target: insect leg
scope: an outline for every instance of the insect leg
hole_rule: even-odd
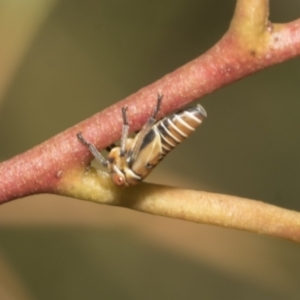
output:
[[[144,131],[147,132],[150,127],[156,122],[156,117],[160,109],[161,104],[163,96],[162,94],[158,94],[157,97],[157,101],[156,106],[153,111],[151,116],[143,127],[140,132]]]
[[[130,166],[136,158],[139,152],[140,148],[147,133],[151,130],[152,126],[156,123],[156,116],[160,109],[161,103],[163,96],[162,94],[158,94],[157,97],[157,103],[155,108],[153,111],[151,116],[143,127],[139,133],[139,134],[131,151],[129,152],[127,161]]]
[[[128,135],[129,127],[126,113],[128,108],[127,107],[123,107],[122,110],[123,122],[122,135],[120,145],[120,157],[125,156],[126,150],[126,143]]]
[[[155,108],[150,119],[154,119],[155,121],[158,112],[159,112],[163,96],[162,94],[158,94],[157,97],[157,103]]]
[[[95,145],[92,144],[86,141],[83,137],[80,131],[79,133],[78,131],[77,136],[78,140],[88,147],[92,154],[94,155],[95,159],[105,167],[109,166],[108,165],[108,162],[101,154],[96,148]]]

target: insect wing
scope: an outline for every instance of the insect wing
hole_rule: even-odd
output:
[[[161,138],[159,133],[154,126],[149,132],[145,135],[140,148],[133,162],[131,167],[134,172],[139,175],[143,178],[147,176],[150,172],[153,167],[158,164],[158,163],[162,158],[162,149]],[[137,135],[137,140],[139,138]]]

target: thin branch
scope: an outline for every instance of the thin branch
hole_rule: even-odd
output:
[[[62,194],[73,197],[103,204],[110,205],[121,206],[147,213],[201,223],[215,225],[254,232],[288,240],[300,243],[300,213],[278,207],[258,201],[232,196],[199,191],[187,190],[147,183],[142,183],[137,186],[126,188],[118,188],[111,180],[107,173],[96,171],[93,169],[88,172],[79,174],[69,174],[70,178],[66,179],[65,186],[62,186]],[[68,184],[72,181],[72,185]]]

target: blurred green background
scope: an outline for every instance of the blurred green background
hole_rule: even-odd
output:
[[[0,207],[0,299],[200,299],[300,299],[300,247],[296,244],[253,234],[147,215],[122,208],[111,207],[50,195],[40,195],[11,202]],[[5,160],[30,148],[125,97],[179,67],[209,49],[227,31],[236,1],[197,0],[125,1],[92,0],[82,1],[29,0],[25,1],[0,0],[0,160]],[[170,154],[149,177],[147,181],[229,194],[256,199],[294,210],[300,210],[300,140],[298,131],[300,111],[300,59],[294,59],[251,76],[222,89],[200,100],[208,113],[208,119],[185,143]],[[300,17],[300,1],[271,0],[271,22],[288,22]]]

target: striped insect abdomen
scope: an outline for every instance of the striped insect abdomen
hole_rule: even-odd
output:
[[[132,162],[130,166],[131,169],[141,180],[147,176],[153,169],[164,157],[167,153],[179,144],[193,132],[197,126],[201,124],[206,114],[205,110],[202,106],[198,105],[195,107],[191,107],[176,113],[157,122],[143,137],[141,145],[134,160]],[[139,134],[133,139],[132,143],[135,144],[140,138]]]
[[[202,123],[203,119],[207,116],[206,112],[202,106],[198,104],[196,107],[191,107],[184,110],[178,112],[174,114],[169,117],[165,118],[158,122],[155,126],[159,132],[161,137],[162,150],[162,154],[165,155],[179,144],[185,139]]]

